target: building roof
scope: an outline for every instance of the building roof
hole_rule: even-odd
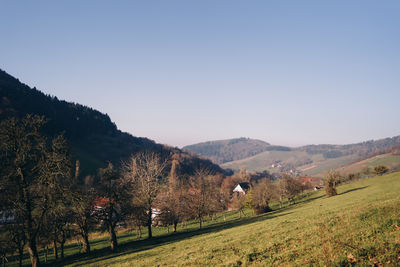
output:
[[[246,190],[250,189],[250,184],[247,182],[243,182],[239,183],[240,187],[244,190]]]
[[[234,189],[233,192],[241,192],[245,194],[247,193],[247,192],[250,188],[250,184],[247,182],[241,182],[243,183],[239,183]]]
[[[104,207],[109,203],[109,199],[104,197],[98,197],[94,200],[93,204],[95,207],[99,207],[103,208]]]

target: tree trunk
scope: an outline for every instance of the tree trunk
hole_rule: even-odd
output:
[[[23,256],[23,247],[21,246],[20,245],[18,249],[19,259],[19,265],[20,267],[22,266]]]
[[[177,230],[177,226],[178,222],[176,221],[174,221],[173,226],[173,232],[176,232]]]
[[[239,217],[240,219],[243,214],[244,218],[246,216],[243,209],[239,210]]]
[[[31,262],[32,267],[36,267],[40,265],[39,257],[38,254],[36,244],[36,242],[35,238],[31,238],[28,242],[28,250]]]
[[[35,231],[33,227],[32,211],[32,207],[31,205],[32,203],[29,190],[25,187],[21,188],[21,186],[19,191],[20,199],[24,200],[25,212],[25,219],[24,224],[27,228],[27,232],[28,250],[30,257],[32,267],[36,267],[40,265],[40,262],[37,250],[36,237]],[[25,182],[25,179],[22,173],[21,169],[19,169],[22,184],[26,183]]]
[[[199,221],[199,229],[202,229],[202,219],[200,216]]]
[[[2,266],[5,267],[6,265],[6,261],[8,263],[9,262],[7,258],[7,254],[5,253],[4,253],[1,258],[2,258]]]
[[[90,253],[90,246],[88,234],[85,231],[83,234],[82,232],[83,242],[83,249],[84,253],[88,253],[86,254]]]
[[[57,241],[55,238],[53,241],[53,251],[54,259],[57,260],[58,258],[58,254]]]
[[[167,225],[166,228],[167,233],[169,233],[169,225]]]
[[[61,238],[60,247],[61,259],[64,259],[64,245],[66,241],[66,234],[64,230],[63,229]]]
[[[117,248],[118,247],[117,238],[116,236],[114,227],[110,226],[109,228],[110,240],[110,247],[112,251],[115,251]]]
[[[46,244],[45,249],[45,263],[47,263],[48,255],[48,247]]]
[[[151,229],[152,223],[152,210],[153,209],[149,208],[148,213],[148,218],[147,222],[148,228],[148,237],[149,239],[152,238],[152,227]]]
[[[64,259],[64,247],[65,241],[63,240],[60,245],[60,247],[61,259]]]
[[[141,228],[140,224],[138,227],[138,238],[141,239],[142,235]]]

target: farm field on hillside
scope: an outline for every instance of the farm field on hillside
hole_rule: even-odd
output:
[[[294,163],[298,161],[302,161],[307,159],[311,156],[303,151],[266,151],[256,155],[240,160],[225,163],[221,165],[224,168],[230,168],[235,170],[239,170],[242,166],[246,166],[246,169],[250,171],[262,171],[264,170],[273,171],[271,168],[271,164],[278,160],[283,161],[290,163]],[[319,159],[318,155],[313,155],[313,160],[317,160]]]
[[[221,165],[224,168],[229,168],[234,170],[238,170],[245,166],[248,171],[262,171],[266,170],[272,173],[280,170],[278,169],[271,168],[271,165],[278,161],[282,161],[285,164],[293,164],[306,175],[320,175],[328,170],[335,169],[353,162],[359,158],[359,156],[354,154],[333,158],[324,158],[322,154],[309,154],[304,151],[298,151],[295,150],[291,151],[265,151],[254,156],[239,160],[225,163]],[[297,165],[308,161],[312,159],[312,163],[298,166]]]
[[[382,165],[386,166],[391,169],[394,168],[399,168],[400,166],[400,155],[384,154],[376,156],[360,161],[356,162],[347,166],[340,168],[336,169],[339,171],[343,174],[347,174],[351,173],[360,172],[366,167],[373,168],[378,165]]]
[[[400,172],[387,175],[366,179],[338,187],[338,196],[327,198],[322,191],[313,194],[298,204],[263,215],[222,223],[217,223],[199,231],[193,231],[157,238],[152,241],[140,241],[128,243],[117,253],[95,253],[89,257],[76,257],[67,262],[69,266],[87,265],[94,266],[203,266],[228,265],[232,266],[260,264],[293,265],[315,264],[320,265],[335,265],[355,263],[360,264],[383,264],[396,265],[400,264],[400,195]]]
[[[309,175],[322,176],[328,171],[348,164],[358,159],[358,156],[354,155],[346,155],[348,156],[337,157],[339,158],[328,159],[313,163],[311,165],[316,167],[310,168],[309,167],[311,166],[307,165],[301,167],[300,170],[304,170],[304,174]]]

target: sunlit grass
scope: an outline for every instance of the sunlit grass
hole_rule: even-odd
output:
[[[118,236],[121,247],[118,252],[112,253],[106,248],[109,244],[107,238],[100,238],[92,241],[93,254],[89,256],[76,254],[80,251],[76,245],[71,245],[66,249],[67,260],[57,263],[72,266],[84,265],[101,266],[181,266],[228,265],[232,266],[247,265],[326,265],[371,264],[400,265],[400,172],[387,175],[366,179],[338,187],[338,195],[327,199],[322,191],[311,193],[297,204],[259,216],[252,216],[249,210],[245,218],[239,219],[237,213],[227,212],[226,223],[221,215],[216,220],[207,222],[204,230],[197,230],[196,222],[189,223],[184,230],[179,229],[179,233],[167,234],[165,228],[155,228],[153,240],[136,241],[135,233],[127,232]]]

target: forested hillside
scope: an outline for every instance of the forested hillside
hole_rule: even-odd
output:
[[[140,137],[135,137],[125,132],[121,132],[111,120],[109,116],[91,108],[83,105],[67,102],[59,99],[55,96],[46,95],[35,88],[31,88],[0,69],[0,120],[10,117],[22,117],[28,114],[44,115],[48,120],[45,127],[45,131],[47,135],[52,136],[63,132],[68,141],[72,151],[73,158],[80,160],[81,175],[94,174],[98,168],[105,167],[108,160],[118,165],[121,160],[129,156],[133,153],[144,150],[149,150],[158,152],[165,156],[169,156],[173,154],[178,154],[178,158],[180,162],[180,170],[184,173],[192,173],[194,169],[200,166],[205,166],[215,171],[224,172],[221,168],[207,160],[201,159],[191,154],[178,149],[159,144],[149,139]]]
[[[210,159],[214,162],[219,164],[232,161],[238,160],[252,156],[260,153],[267,150],[275,149],[279,149],[279,147],[270,146],[270,144],[266,142],[259,140],[247,138],[242,137],[242,138],[231,139],[214,141],[205,142],[191,145],[183,147],[183,149],[187,150],[206,157]],[[281,149],[285,149],[283,146]]]

